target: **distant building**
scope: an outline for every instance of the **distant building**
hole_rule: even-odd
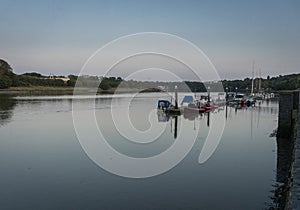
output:
[[[49,79],[58,79],[64,81],[66,83],[71,79],[69,78],[63,77],[59,77],[55,76],[52,74],[50,74],[48,78]]]
[[[55,78],[58,79],[62,80],[66,83],[71,79],[69,78]]]

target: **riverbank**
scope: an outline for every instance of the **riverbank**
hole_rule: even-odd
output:
[[[0,94],[52,94],[50,93],[57,94],[73,94],[74,88],[75,87],[63,87],[43,86],[31,86],[29,87],[11,87],[7,89],[0,89]],[[147,92],[163,92],[159,89],[155,88],[142,89],[134,88],[120,88],[116,89],[114,88],[106,90],[100,89],[100,87],[97,91],[98,94],[114,94],[115,92],[122,93],[126,93]],[[88,94],[89,93],[94,93],[95,89],[93,88],[77,87],[76,89],[76,93]]]
[[[11,95],[25,95],[30,94],[28,95],[35,94],[39,94],[37,95],[44,94],[72,94],[74,89],[73,87],[59,87],[41,86],[32,86],[28,87],[11,87],[7,89],[0,89],[0,95],[6,95],[4,94]],[[88,89],[82,89],[82,91],[87,92],[88,92]]]

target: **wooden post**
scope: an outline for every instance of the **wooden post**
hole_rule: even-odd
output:
[[[178,99],[177,86],[175,86],[175,109],[178,109]]]

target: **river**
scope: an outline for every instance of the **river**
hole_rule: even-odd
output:
[[[0,203],[1,209],[250,209],[266,209],[272,206],[272,201],[276,180],[276,138],[269,135],[277,128],[278,108],[278,101],[264,101],[255,107],[246,108],[222,107],[208,114],[198,115],[182,115],[176,118],[166,116],[156,111],[157,100],[166,96],[161,93],[141,93],[132,98],[131,94],[109,95],[99,95],[94,99],[87,95],[78,96],[74,99],[69,95],[55,96],[16,96],[4,95],[0,96]],[[185,157],[179,157],[179,162],[162,173],[144,178],[129,178],[112,173],[104,167],[100,167],[92,157],[80,136],[80,128],[74,126],[74,106],[78,117],[83,119],[92,111],[95,115],[97,126],[109,145],[121,154],[137,159],[145,159],[162,154],[178,141],[188,144],[193,143]],[[218,131],[218,127],[212,127],[220,116],[226,116],[224,132],[213,154],[203,163],[199,164],[198,159],[206,140],[209,130]],[[128,113],[131,125],[137,130],[143,132],[153,126],[161,132],[155,140],[141,143],[126,140],[127,125],[121,114]],[[96,138],[91,121],[80,122],[85,132]],[[133,174],[142,168],[127,168],[126,164],[120,164],[116,171],[125,171]],[[156,162],[153,167],[160,165],[165,167],[164,162]],[[112,102],[115,112],[111,112]],[[182,92],[178,98],[184,97]],[[89,146],[96,148],[91,142]],[[101,154],[103,148],[98,148]]]

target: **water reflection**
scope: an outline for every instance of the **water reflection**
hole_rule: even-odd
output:
[[[165,123],[170,121],[172,126],[174,120],[175,122],[179,119],[182,118],[189,121],[194,121],[194,125],[197,120],[201,120],[205,119],[206,125],[208,127],[210,127],[211,115],[217,114],[221,112],[225,111],[225,116],[226,120],[231,120],[233,111],[235,115],[239,115],[239,112],[249,112],[250,117],[243,120],[250,123],[249,128],[252,140],[253,136],[254,125],[257,129],[260,125],[261,113],[264,113],[273,115],[277,115],[278,113],[277,101],[260,101],[259,106],[254,106],[245,104],[244,106],[238,105],[227,105],[221,106],[213,110],[209,111],[203,113],[198,111],[190,112],[183,112],[182,115],[176,116],[170,115],[160,110],[157,111],[157,121],[160,123]],[[177,130],[176,123],[172,127],[173,130]]]
[[[175,121],[174,130],[174,139],[178,138],[177,137],[177,132],[178,120],[178,116],[174,116]]]
[[[207,127],[209,127],[210,123],[210,112],[208,112],[207,115]]]
[[[286,207],[287,200],[289,191],[289,184],[291,177],[291,170],[293,159],[293,141],[290,139],[285,138],[277,137],[276,141],[277,143],[277,161],[276,180],[276,184],[273,186],[275,187],[273,201],[274,199],[274,204],[276,209],[285,209]]]
[[[4,126],[5,124],[9,123],[13,115],[13,110],[16,104],[16,100],[11,97],[12,96],[6,95],[0,95],[0,126]]]
[[[1,119],[3,110],[10,110],[14,116],[9,125],[1,127],[0,133],[1,138],[0,145],[1,155],[0,164],[4,169],[0,175],[0,180],[6,180],[1,184],[0,195],[9,193],[10,199],[4,196],[0,198],[1,206],[6,209],[39,208],[46,206],[53,209],[81,209],[85,208],[94,209],[147,209],[150,205],[157,209],[262,209],[266,200],[270,195],[269,191],[275,178],[275,142],[268,137],[268,133],[272,131],[276,125],[275,119],[277,114],[277,104],[268,103],[262,103],[260,107],[247,107],[239,108],[227,106],[213,112],[200,114],[186,113],[180,116],[169,116],[164,113],[157,113],[157,119],[159,125],[166,124],[166,132],[156,141],[150,144],[134,144],[121,137],[119,133],[113,128],[110,109],[111,100],[104,98],[95,99],[95,107],[91,106],[91,100],[81,98],[75,101],[82,107],[81,115],[85,115],[87,109],[94,109],[99,125],[111,146],[121,153],[136,158],[152,157],[165,151],[173,145],[179,139],[182,131],[186,141],[192,138],[192,134],[198,133],[198,137],[192,149],[183,161],[171,170],[163,175],[147,179],[136,180],[126,179],[114,176],[95,166],[92,161],[87,158],[76,138],[72,124],[71,102],[69,97],[8,98],[4,104],[10,104],[10,108],[3,109],[3,99],[0,100]],[[226,126],[220,145],[210,160],[200,166],[197,161],[209,129],[225,110],[227,119]],[[144,130],[149,126],[147,111],[155,109],[157,99],[144,96],[133,100],[130,114],[133,124],[137,129]],[[123,96],[117,99],[119,109],[123,109],[126,100]],[[11,133],[11,127],[18,131]],[[88,132],[90,122],[86,122]],[[286,165],[283,161],[277,165]]]
[[[189,119],[187,120],[193,121],[197,119],[198,119],[199,115],[198,113],[188,112],[184,112],[183,115],[184,119]]]
[[[196,124],[196,120],[202,120],[205,116],[206,118],[206,124],[208,128],[210,124],[210,112],[202,113],[189,112],[185,112],[181,115],[183,116],[174,115],[170,115],[160,110],[158,110],[157,113],[157,118],[159,123],[166,123],[170,121],[171,131],[172,134],[174,130],[174,139],[178,138],[177,137],[178,129],[178,119],[182,117],[187,120],[189,121],[193,121],[194,123],[193,130],[196,130],[197,128]],[[174,120],[174,124],[173,126],[173,122]]]

